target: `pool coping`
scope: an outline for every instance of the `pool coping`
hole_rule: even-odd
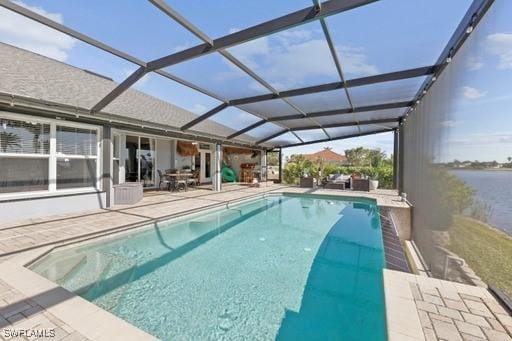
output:
[[[9,276],[3,276],[2,281],[13,287],[28,299],[32,300],[45,310],[88,339],[93,340],[155,340],[158,339],[122,319],[61,287],[57,284],[43,277],[26,267],[27,264],[51,251],[52,247],[46,247],[42,249],[27,251],[0,264],[0,273],[9,274]]]
[[[224,207],[229,208],[230,204],[240,204],[260,198],[289,194],[294,195],[304,194],[314,197],[322,197],[356,199],[368,199],[374,201],[380,207],[376,198],[363,195],[346,195],[346,193],[303,193],[280,189],[234,200],[197,209],[181,212],[149,222],[138,223],[122,228],[105,231],[101,233],[92,235],[86,235],[70,240],[61,241],[52,245],[42,246],[17,253],[0,263],[0,274],[10,274],[6,276],[0,276],[3,281],[17,290],[27,298],[33,300],[44,309],[87,338],[93,340],[125,340],[158,339],[124,320],[84,299],[77,295],[68,291],[57,284],[45,278],[28,268],[30,266],[52,251],[72,245],[76,246],[80,244],[93,242],[101,239],[114,238],[123,234],[145,229],[150,225],[158,221],[182,218],[220,209]]]

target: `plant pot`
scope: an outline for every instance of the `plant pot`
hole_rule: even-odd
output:
[[[379,181],[377,180],[371,180],[369,181],[370,185],[370,190],[374,190],[378,189],[379,183]]]
[[[302,188],[313,188],[313,178],[311,177],[301,177],[299,182],[299,186]]]

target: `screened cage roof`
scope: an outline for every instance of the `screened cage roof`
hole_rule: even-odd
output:
[[[370,0],[282,1],[194,2],[151,0],[122,6],[98,0],[56,1],[29,0],[22,2],[0,1],[0,19],[14,26],[29,27],[26,39],[15,39],[0,28],[0,53],[2,57],[0,94],[37,99],[56,105],[74,106],[94,116],[125,118],[143,124],[157,124],[161,130],[171,129],[199,136],[212,136],[221,141],[268,148],[291,146],[391,131],[395,130],[413,109],[493,2],[489,0],[460,1],[418,0],[374,1]],[[29,42],[34,31],[58,40],[60,49],[50,50]]]

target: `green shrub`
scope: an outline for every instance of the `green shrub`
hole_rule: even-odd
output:
[[[373,180],[379,180],[379,188],[389,189],[393,188],[393,170],[392,166],[383,164],[379,167],[359,166],[339,166],[328,164],[323,166],[316,162],[301,159],[297,157],[286,163],[283,172],[283,181],[288,184],[297,184],[300,176],[307,174],[314,177],[318,177],[320,169],[322,172],[322,176],[327,176],[331,174],[340,174],[351,175],[355,173],[368,177]]]

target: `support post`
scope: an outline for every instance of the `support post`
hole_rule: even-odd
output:
[[[282,165],[282,150],[283,149],[279,148],[278,158],[279,164],[279,182],[281,185],[282,181],[282,172],[283,174]]]
[[[214,165],[213,190],[219,193],[222,189],[221,166],[222,156],[222,146],[219,142],[215,144],[214,159]]]
[[[102,151],[102,188],[106,195],[106,200],[105,204],[106,208],[112,207],[114,205],[113,184],[112,170],[113,168],[113,157],[112,134],[112,129],[110,125],[104,125],[103,128]]]
[[[394,147],[393,152],[393,188],[396,189],[398,188],[398,179],[400,175],[399,176],[398,169],[398,159],[399,149],[398,145],[399,141],[399,133],[398,129],[395,129],[393,134],[394,138],[393,147]]]
[[[404,135],[405,125],[402,124],[399,129],[398,136],[398,190],[399,194],[403,193],[404,191],[404,139]]]
[[[265,150],[261,150],[260,169],[260,182],[267,181],[267,151]]]

